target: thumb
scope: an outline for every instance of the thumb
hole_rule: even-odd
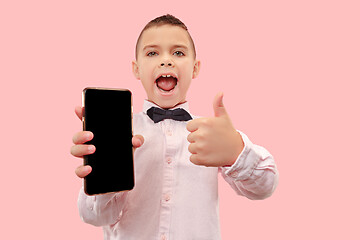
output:
[[[132,142],[133,146],[135,149],[141,147],[143,145],[144,141],[144,137],[141,135],[135,135],[134,137],[133,135]]]
[[[223,92],[219,92],[215,97],[213,102],[213,106],[214,112],[215,117],[220,117],[226,115],[227,115],[227,113],[223,103],[223,96],[224,96]]]

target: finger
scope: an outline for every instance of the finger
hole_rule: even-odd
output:
[[[192,120],[187,123],[186,127],[189,132],[193,132],[197,130],[199,128],[201,120],[201,118],[196,119]]]
[[[202,160],[198,154],[194,154],[190,156],[190,160],[193,164],[201,166],[210,167],[213,165],[209,165],[203,158]]]
[[[222,116],[227,115],[227,113],[223,103],[223,98],[224,94],[221,92],[220,92],[215,96],[213,104],[214,113],[215,117],[219,117]]]
[[[207,132],[206,128],[199,128],[199,129],[195,131],[190,133],[187,138],[188,142],[193,143],[199,141],[197,142],[202,142],[207,141],[205,140],[209,137],[208,130]]]
[[[196,165],[200,165],[199,161],[198,160],[198,155],[196,154],[192,154],[190,157],[190,162],[191,162]]]
[[[191,143],[194,143],[195,141],[195,132],[193,132],[189,134],[187,138],[187,141]]]
[[[75,173],[78,177],[83,178],[87,176],[92,170],[91,166],[87,165],[83,166],[82,164],[81,166],[77,167],[75,171]]]
[[[87,142],[93,139],[94,136],[92,132],[88,131],[81,131],[77,133],[73,136],[73,143],[76,144],[82,144]]]
[[[93,154],[96,150],[95,146],[93,145],[81,144],[77,144],[79,145],[74,145],[72,146],[70,151],[73,156],[78,157],[83,157],[85,155]]]
[[[189,143],[188,150],[190,153],[194,154],[198,153],[196,151],[196,144],[195,143],[191,143],[190,145]]]
[[[132,140],[132,144],[134,148],[138,148],[138,147],[142,146],[142,145],[144,142],[144,137],[141,135],[137,135],[133,136]]]
[[[84,108],[80,106],[76,106],[75,108],[75,112],[79,119],[82,120],[82,119]]]

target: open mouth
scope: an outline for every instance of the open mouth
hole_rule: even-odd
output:
[[[156,79],[156,84],[159,90],[166,93],[171,92],[177,85],[178,79],[175,77],[169,74],[165,74],[163,75],[162,75]]]

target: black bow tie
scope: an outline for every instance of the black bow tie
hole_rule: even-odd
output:
[[[155,123],[159,122],[165,119],[171,119],[179,121],[187,121],[192,119],[192,118],[189,113],[185,110],[181,108],[178,108],[174,110],[167,110],[155,107],[151,107],[151,108],[147,110],[147,114],[154,122]]]

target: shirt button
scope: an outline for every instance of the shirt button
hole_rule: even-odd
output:
[[[164,196],[164,200],[167,202],[170,201],[171,198],[169,194],[167,194]]]
[[[238,172],[237,170],[236,170],[232,172],[231,175],[231,176],[235,178],[236,176],[237,178]]]
[[[170,157],[168,158],[167,159],[167,163],[170,164],[171,164],[172,160],[172,158]]]
[[[168,136],[172,136],[172,131],[169,129],[166,130],[166,135]]]

